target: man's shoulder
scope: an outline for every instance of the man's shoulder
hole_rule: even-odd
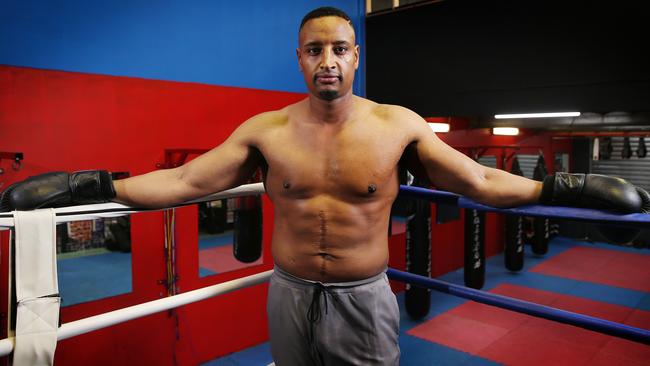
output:
[[[244,122],[239,128],[240,131],[246,135],[250,135],[254,136],[258,139],[265,136],[266,133],[276,130],[285,126],[289,123],[290,115],[297,104],[292,104],[278,110],[268,111],[255,115]]]
[[[252,117],[245,122],[245,124],[255,126],[259,128],[269,128],[285,124],[289,119],[289,112],[291,105],[278,110],[269,111],[258,114]]]
[[[402,106],[389,104],[381,104],[369,101],[371,103],[372,113],[377,117],[389,123],[403,123],[407,121],[418,121],[422,119],[418,114],[409,109]]]

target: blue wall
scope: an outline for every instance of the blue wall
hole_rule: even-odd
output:
[[[363,50],[365,0],[297,1],[250,0],[246,1],[188,1],[176,0],[156,1],[134,0],[130,1],[54,0],[0,0],[0,64],[48,69],[210,84],[295,92],[305,92],[304,82],[298,68],[295,54],[298,27],[301,19],[308,11],[318,6],[329,5],[341,8],[353,18],[357,32],[357,39]],[[364,95],[364,58],[355,82],[355,94]]]

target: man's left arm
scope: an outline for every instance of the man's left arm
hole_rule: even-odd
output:
[[[497,207],[511,207],[520,205],[537,203],[567,206],[612,209],[622,212],[650,212],[650,193],[619,178],[599,175],[558,173],[548,176],[543,183],[535,181],[499,170],[483,166],[449,146],[439,139],[420,116],[406,109],[400,109],[396,113],[400,114],[400,120],[411,135],[410,155],[416,159],[436,188],[453,192],[466,196],[484,204]]]
[[[487,205],[498,207],[509,207],[538,202],[542,188],[541,182],[535,181],[500,170],[490,168],[479,164],[464,154],[454,149],[439,139],[420,116],[406,109],[400,108],[397,111],[400,126],[405,127],[410,143],[405,152],[405,161],[409,170],[415,170],[417,175],[425,175],[436,188],[460,194],[471,198]]]

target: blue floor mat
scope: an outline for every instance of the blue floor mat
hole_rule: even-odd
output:
[[[132,292],[132,284],[131,253],[111,252],[73,258],[57,260],[59,289],[62,299],[62,307]]]
[[[202,366],[265,366],[273,362],[270,352],[270,347],[268,342],[266,342],[261,344],[232,354],[218,359],[212,360],[206,363],[202,364]]]
[[[201,235],[199,238],[199,250],[204,249],[220,246],[233,243],[233,232],[224,232],[224,233],[212,235]]]

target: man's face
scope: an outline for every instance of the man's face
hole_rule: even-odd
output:
[[[299,35],[299,45],[297,52],[299,65],[310,93],[324,100],[331,101],[350,92],[359,60],[359,49],[355,42],[355,35],[354,30],[346,20],[335,16],[328,16],[309,20],[303,27]]]

